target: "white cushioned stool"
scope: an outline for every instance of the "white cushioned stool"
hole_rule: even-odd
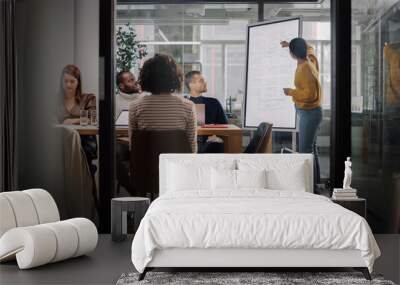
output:
[[[4,192],[0,193],[0,262],[16,259],[20,269],[26,269],[83,255],[95,249],[98,239],[98,235],[96,227],[90,220],[83,218],[76,218],[60,221],[59,213],[54,200],[48,192],[42,189],[32,189],[23,191]]]

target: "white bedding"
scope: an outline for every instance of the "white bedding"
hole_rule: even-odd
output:
[[[237,191],[218,191],[218,193],[210,193],[191,191],[166,193],[152,203],[147,213],[141,222],[132,244],[132,261],[136,269],[141,273],[152,258],[155,249],[175,248],[271,248],[278,249],[282,248],[297,249],[359,249],[366,265],[371,272],[375,258],[380,257],[380,252],[369,226],[364,218],[334,203],[325,197],[309,193],[296,191],[285,191],[258,189],[248,189]]]

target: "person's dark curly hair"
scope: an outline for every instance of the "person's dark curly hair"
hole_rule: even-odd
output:
[[[139,81],[143,91],[151,92],[153,94],[168,93],[172,93],[176,91],[180,92],[182,85],[182,73],[175,61],[172,57],[164,54],[156,54],[155,56],[147,60],[140,71]]]

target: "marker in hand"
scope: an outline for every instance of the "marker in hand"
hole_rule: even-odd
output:
[[[290,93],[289,95],[291,88],[283,88],[284,93],[286,96],[290,96]]]
[[[289,47],[289,42],[285,41],[281,41],[280,43],[282,48],[284,48]]]

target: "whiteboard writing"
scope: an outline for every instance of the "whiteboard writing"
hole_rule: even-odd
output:
[[[274,128],[287,129],[292,129],[296,128],[296,111],[291,97],[283,94],[283,88],[293,88],[295,72],[297,63],[290,55],[288,48],[282,48],[280,42],[284,40],[289,41],[294,38],[299,36],[300,18],[276,22],[264,23],[251,26],[248,27],[247,75],[245,103],[245,127],[256,127],[262,122],[267,122],[272,123]]]

